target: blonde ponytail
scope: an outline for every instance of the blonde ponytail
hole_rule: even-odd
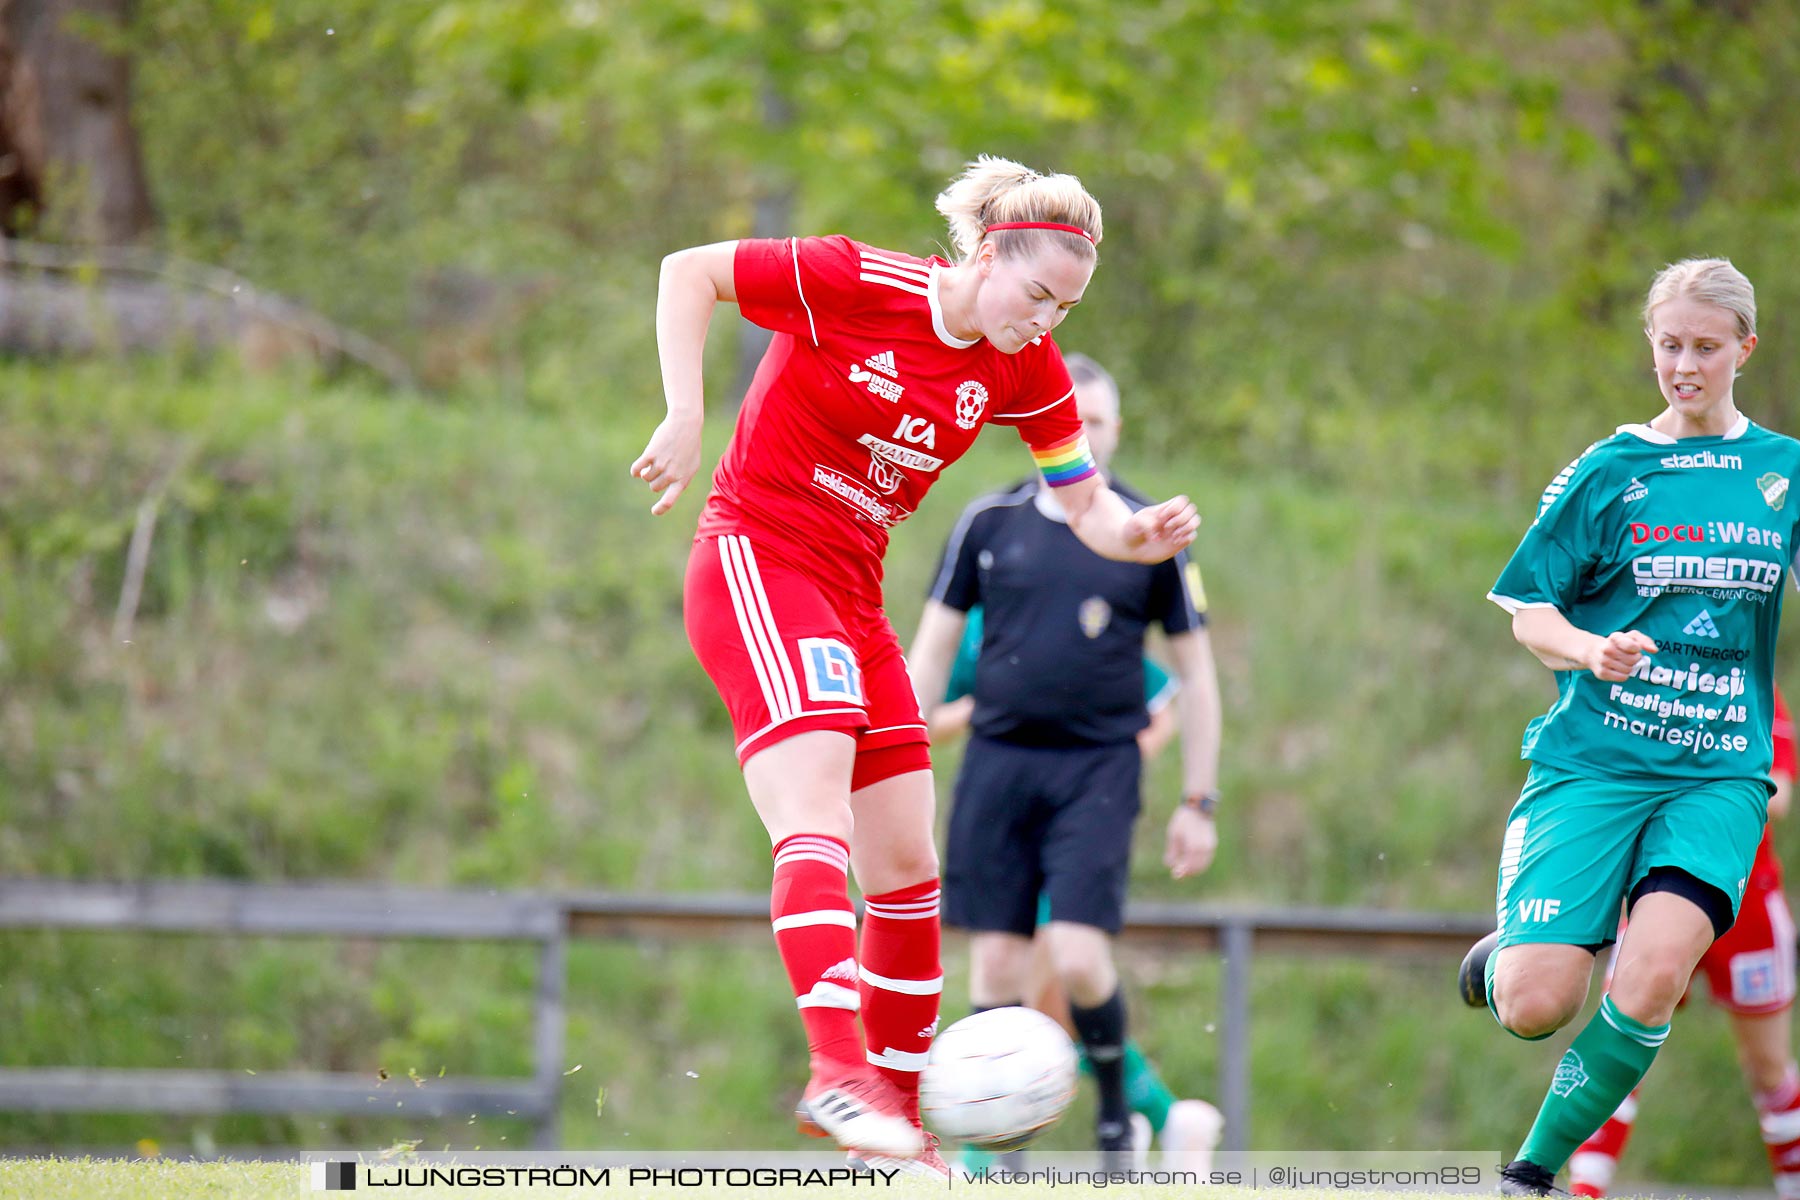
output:
[[[994,225],[1021,222],[1043,222],[1073,225],[1087,232],[1088,237],[1054,230],[1005,230],[990,235],[1002,257],[1027,257],[1054,246],[1078,255],[1093,256],[1102,235],[1101,208],[1076,177],[1065,174],[1043,175],[1012,160],[982,154],[936,198],[936,209],[947,219],[952,244],[964,259],[971,257]]]

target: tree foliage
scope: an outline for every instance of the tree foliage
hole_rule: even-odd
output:
[[[141,0],[137,20],[142,120],[170,244],[304,297],[423,358],[446,352],[445,378],[507,388],[534,405],[593,404],[595,388],[635,420],[656,404],[649,317],[656,257],[679,245],[749,234],[759,199],[791,195],[795,232],[838,231],[924,253],[945,241],[929,199],[970,156],[988,151],[1079,174],[1106,206],[1108,234],[1092,300],[1062,339],[1107,358],[1125,379],[1134,415],[1153,431],[1247,463],[1277,460],[1340,473],[1380,457],[1382,478],[1536,478],[1597,425],[1644,408],[1632,312],[1651,270],[1685,253],[1731,254],[1760,284],[1777,330],[1800,293],[1780,269],[1800,241],[1793,164],[1800,132],[1783,88],[1800,64],[1800,17],[1790,7],[1737,0],[1522,0],[1518,5],[1127,0],[897,0],[879,7],[839,0]],[[1753,412],[1779,425],[1797,372],[1791,347],[1766,336]]]

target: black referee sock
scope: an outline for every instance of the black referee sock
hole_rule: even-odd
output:
[[[1096,1007],[1086,1008],[1071,1003],[1071,1015],[1084,1047],[1098,1087],[1099,1099],[1097,1118],[1103,1149],[1129,1147],[1129,1110],[1124,1081],[1124,1046],[1126,1038],[1126,1015],[1122,989],[1116,989],[1113,995]]]

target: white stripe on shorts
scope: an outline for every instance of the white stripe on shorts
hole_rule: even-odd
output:
[[[803,712],[795,677],[779,628],[773,616],[756,563],[750,540],[740,535],[727,535],[722,540],[732,541],[734,553],[739,556],[743,579],[748,585],[748,593],[752,601],[752,623],[759,621],[773,651],[772,656],[776,671],[771,673],[778,690],[785,689],[789,715],[798,715]]]
[[[767,710],[778,719],[786,720],[798,715],[797,711],[782,704],[784,697],[777,691],[777,681],[771,668],[771,649],[760,639],[760,631],[752,621],[749,599],[738,573],[730,537],[722,537],[717,541],[721,565],[748,657],[756,676]]]

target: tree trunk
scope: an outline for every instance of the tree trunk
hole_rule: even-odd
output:
[[[789,174],[764,171],[758,173],[753,213],[752,236],[760,238],[783,237],[793,233],[794,187]],[[771,344],[773,335],[769,331],[741,318],[735,376],[727,402],[734,409],[745,398],[761,360]],[[765,126],[777,136],[784,136],[792,127],[794,117],[793,106],[771,78],[765,81],[761,90],[761,109]]]
[[[154,215],[131,111],[131,62],[125,55],[111,53],[82,26],[124,31],[129,26],[132,0],[0,0],[0,227],[12,234],[27,226],[61,239],[117,244],[135,241],[153,228]]]

